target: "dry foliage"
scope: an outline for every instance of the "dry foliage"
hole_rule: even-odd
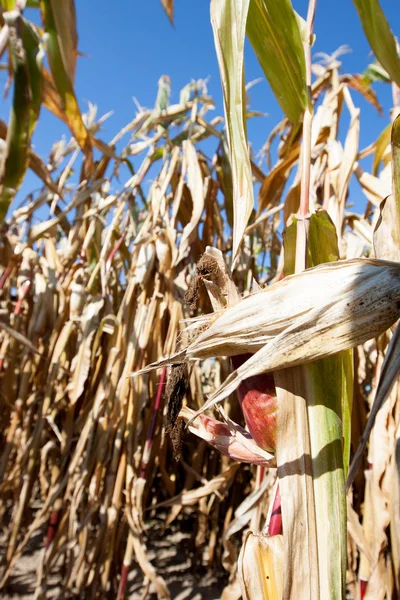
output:
[[[222,117],[209,117],[214,106],[204,81],[191,82],[181,91],[179,104],[169,104],[170,77],[161,77],[154,109],[139,108],[136,117],[107,144],[98,137],[106,115],[98,118],[95,105],[82,115],[73,91],[77,51],[74,4],[40,0],[45,28],[58,27],[58,52],[48,46],[50,72],[23,62],[19,42],[41,57],[40,32],[11,6],[2,18],[1,41],[10,36],[10,59],[16,79],[22,69],[40,69],[40,87],[29,90],[29,107],[15,100],[9,124],[0,123],[2,162],[0,172],[0,216],[5,217],[0,234],[0,517],[5,548],[1,561],[1,586],[5,586],[31,538],[39,531],[44,538],[36,586],[38,598],[47,598],[49,575],[58,575],[62,597],[124,597],[133,561],[144,574],[144,589],[167,599],[170,591],[146,552],[153,522],[160,519],[166,532],[187,517],[193,521],[195,561],[211,569],[221,565],[230,578],[221,598],[340,598],[345,584],[349,598],[392,598],[399,590],[400,555],[399,490],[399,330],[390,331],[400,314],[400,271],[396,222],[399,195],[391,180],[392,157],[389,128],[366,150],[359,149],[360,114],[357,93],[381,110],[367,76],[342,74],[337,54],[313,65],[315,80],[298,105],[289,102],[288,111],[304,112],[304,126],[286,117],[273,129],[259,157],[247,156],[246,108],[237,56],[243,49],[248,2],[243,4],[245,15],[232,12],[236,2],[212,3],[214,33],[221,66],[226,115],[232,102],[237,109],[225,130]],[[30,149],[30,137],[40,112],[33,93],[71,128],[72,139],[56,141],[46,162]],[[29,167],[42,179],[42,187],[8,208]],[[312,26],[310,18],[294,41],[305,44],[305,60],[296,87],[312,81],[307,60]],[[241,17],[231,62],[224,63],[226,22]],[[355,482],[345,500],[345,477],[360,440],[368,444],[368,462],[357,472],[363,454],[358,453],[349,477]],[[359,182],[366,203],[361,212],[352,212],[349,185],[351,178]],[[339,126],[346,110],[350,120],[344,143],[338,138]],[[359,161],[374,152],[373,173],[364,171]],[[15,117],[24,118],[30,134],[22,136]],[[251,41],[257,49],[258,33],[252,20]],[[263,2],[251,1],[251,11],[262,11]],[[172,21],[173,2],[162,1]],[[395,118],[398,88],[393,82]],[[279,74],[272,73],[273,85],[280,86]],[[306,185],[308,210],[302,213]],[[142,183],[152,177],[148,194]],[[218,410],[219,420],[212,417],[211,406]],[[335,518],[323,513],[331,505]]]

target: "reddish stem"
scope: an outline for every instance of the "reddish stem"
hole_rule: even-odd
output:
[[[109,270],[111,266],[113,260],[120,247],[126,236],[126,232],[123,233],[123,234],[115,244],[114,247],[110,253],[108,258],[106,262],[106,269]]]
[[[6,281],[11,274],[13,270],[14,266],[13,264],[9,264],[5,269],[0,279],[0,290],[3,289],[4,286]]]
[[[129,566],[125,565],[123,565],[121,571],[121,578],[119,587],[118,591],[117,600],[123,600],[125,596],[125,591],[128,578],[129,570]]]
[[[151,451],[158,412],[161,402],[162,395],[166,377],[167,368],[168,367],[164,366],[159,380],[156,398],[155,400],[152,419],[149,428],[143,454],[140,477],[145,479],[145,474]]]
[[[45,546],[46,550],[49,547],[56,533],[58,526],[60,514],[60,511],[61,510],[57,509],[52,511],[50,518],[49,523],[47,530]]]
[[[31,284],[31,280],[27,280],[23,283],[22,288],[22,297],[18,299],[14,311],[14,315],[19,315],[19,314],[21,310],[23,301],[25,298],[29,290]]]
[[[270,521],[268,527],[268,535],[271,536],[282,534],[282,523],[281,502],[280,489],[278,483],[276,490],[276,492],[271,514]]]
[[[366,594],[368,584],[368,580],[360,579],[360,600],[363,600]]]

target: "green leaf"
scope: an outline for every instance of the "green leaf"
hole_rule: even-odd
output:
[[[380,5],[379,0],[353,0],[358,12],[364,32],[373,51],[379,62],[389,75],[391,79],[400,86],[400,59],[397,53],[396,42]]]
[[[393,190],[396,206],[397,222],[400,224],[400,115],[398,115],[395,120],[392,126],[391,136],[392,152],[392,168]],[[400,233],[396,240],[400,241]],[[398,231],[400,232],[400,225]]]
[[[244,84],[244,44],[249,0],[211,0],[211,19],[222,84],[230,162],[232,167],[234,220],[233,227],[233,261],[236,257],[254,204],[252,175],[247,142],[245,113],[246,107],[246,100]]]
[[[78,38],[76,26],[76,20],[75,5],[73,0],[64,0],[60,3],[59,0],[51,0],[52,11],[57,32],[60,51],[65,69],[72,83],[74,82],[75,78],[76,66],[78,50]]]
[[[390,78],[388,74],[379,63],[376,61],[367,66],[361,77],[362,81],[369,86],[373,82],[377,82],[390,83]]]
[[[54,84],[60,98],[66,121],[78,144],[91,162],[91,145],[89,133],[84,125],[78,103],[74,92],[73,81],[75,71],[76,51],[76,46],[73,40],[76,39],[76,32],[67,31],[68,27],[75,27],[75,12],[73,0],[65,0],[61,3],[50,0],[40,0],[43,24],[46,32],[47,44],[47,55]],[[63,18],[68,19],[65,24]]]
[[[15,9],[16,5],[16,0],[0,0],[2,1],[0,3],[5,12],[6,11],[11,11]]]
[[[10,53],[14,75],[14,92],[7,133],[6,149],[3,155],[0,170],[0,223],[4,220],[9,206],[24,177],[28,164],[31,137],[35,128],[40,111],[42,87],[42,68],[43,52],[40,46],[38,35],[32,25],[27,21],[16,11],[3,13],[4,19],[10,30],[9,43]]]
[[[247,22],[247,34],[259,62],[283,111],[290,120],[295,122],[300,120],[303,112],[309,105],[309,97],[306,82],[306,67],[302,39],[296,15],[289,0],[251,0]]]
[[[391,140],[391,133],[392,127],[390,123],[382,132],[378,138],[376,143],[376,147],[373,161],[372,174],[377,178],[379,167],[386,149],[389,144]]]

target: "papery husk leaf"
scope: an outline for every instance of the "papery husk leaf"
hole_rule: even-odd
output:
[[[375,259],[353,259],[324,264],[289,277],[243,299],[239,304],[217,314],[205,315],[197,321],[201,328],[212,322],[187,348],[170,357],[154,363],[139,372],[146,372],[163,365],[215,356],[229,356],[250,353],[254,355],[227,378],[220,390],[219,400],[233,392],[244,379],[258,374],[309,362],[356,346],[382,333],[395,322],[400,314],[398,303],[400,298],[400,264]],[[216,395],[211,404],[218,402]]]
[[[273,600],[283,600],[283,578],[285,567],[284,563],[283,542],[283,536],[279,535],[270,537],[260,534],[255,534],[248,532],[244,540],[240,554],[238,564],[239,575],[243,600],[254,600],[258,599]]]
[[[290,0],[251,0],[248,15],[246,32],[260,64],[283,111],[290,120],[295,122],[299,120],[304,110],[309,106],[309,102],[306,81],[306,69],[302,38],[295,12],[292,7]]]
[[[247,16],[250,0],[212,0],[210,10],[215,44],[220,71],[223,93],[230,161],[232,170],[233,190],[233,208],[234,212],[233,227],[233,260],[235,260],[254,204],[252,174],[247,141],[245,111],[246,107],[246,101],[244,83],[244,46]]]
[[[373,51],[377,59],[387,72],[392,80],[396,82],[400,87],[400,59],[397,53],[396,42],[389,25],[380,5],[379,0],[353,0],[358,12],[364,32]]]

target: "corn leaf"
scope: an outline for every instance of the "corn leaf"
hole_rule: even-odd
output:
[[[171,23],[172,24],[173,24],[174,10],[174,1],[172,0],[161,0],[161,3]]]
[[[15,9],[16,5],[16,0],[1,0],[1,5],[5,12],[6,11],[11,11]]]
[[[73,0],[68,0],[69,8],[56,8],[55,12],[52,0],[41,0],[42,19],[47,36],[47,54],[53,80],[61,102],[62,109],[65,114],[66,121],[77,142],[86,155],[91,159],[91,146],[89,134],[83,122],[73,86],[73,76],[75,71],[76,49],[74,42],[76,35],[66,32],[60,24],[64,14],[69,15],[68,23],[72,24],[75,11]]]
[[[291,121],[298,121],[309,104],[306,82],[306,70],[302,38],[297,19],[290,0],[251,0],[249,10],[247,22],[247,34],[259,62],[283,111]]]
[[[390,123],[382,132],[378,138],[376,142],[376,147],[373,162],[372,173],[375,177],[378,175],[379,167],[386,149],[389,144],[391,140],[391,133],[392,127]]]
[[[55,0],[51,0],[51,7],[54,19],[62,61],[69,79],[73,83],[75,79],[76,66],[78,47],[78,39],[76,25],[76,20],[75,5],[73,0],[69,0],[61,2]]]
[[[247,16],[249,5],[249,0],[211,0],[211,19],[222,84],[229,150],[233,183],[233,206],[234,212],[233,235],[233,261],[236,257],[254,204],[252,176],[247,142],[245,113],[246,105],[244,82],[244,46]]]
[[[361,459],[376,419],[377,414],[388,397],[394,384],[400,375],[400,325],[397,325],[386,352],[385,358],[382,367],[377,388],[375,394],[374,402],[363,434],[358,448],[351,463],[346,484],[347,488],[351,486],[361,464]]]
[[[396,43],[394,37],[378,0],[353,0],[358,12],[364,32],[373,51],[379,62],[387,72],[392,80],[400,86],[400,59],[397,54]]]
[[[204,315],[188,327],[188,332],[202,331],[197,338],[183,350],[172,356],[156,362],[137,373],[143,373],[168,364],[217,356],[231,356],[249,353],[255,353],[235,371],[230,374],[216,394],[209,402],[214,404],[234,391],[242,381],[254,375],[309,362],[352,348],[381,334],[400,317],[400,265],[396,262],[368,259],[352,259],[324,264],[291,276],[241,300],[238,304],[216,314]]]
[[[400,115],[398,115],[395,120],[392,127],[391,141],[392,147],[392,168],[393,190],[396,209],[396,222],[394,226],[395,230],[395,239],[398,245],[400,245]]]
[[[43,54],[36,31],[16,10],[3,14],[10,31],[10,51],[14,74],[14,89],[13,100],[7,132],[6,149],[3,155],[0,170],[0,223],[4,220],[9,206],[17,190],[21,184],[28,165],[31,138],[40,112],[42,79],[41,74]]]

